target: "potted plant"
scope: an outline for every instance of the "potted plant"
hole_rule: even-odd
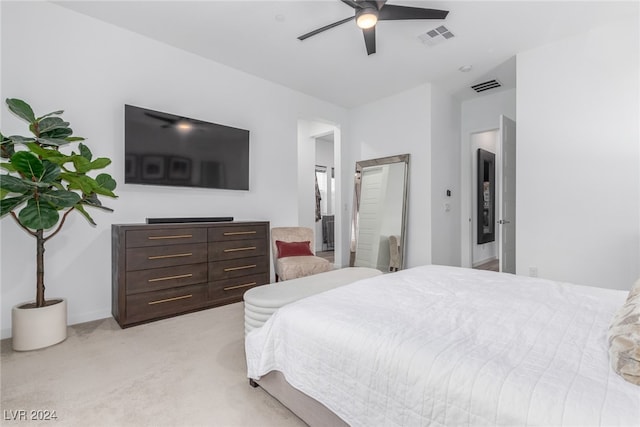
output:
[[[99,196],[117,197],[114,193],[116,183],[110,175],[102,173],[93,178],[88,173],[105,167],[112,162],[107,158],[93,158],[90,149],[81,142],[85,138],[74,136],[68,122],[59,117],[64,111],[56,111],[37,118],[28,103],[18,99],[7,99],[6,103],[10,111],[27,123],[32,136],[6,136],[0,133],[0,166],[3,170],[0,176],[0,217],[10,216],[24,230],[36,239],[36,301],[17,305],[12,310],[12,331],[13,349],[21,351],[32,350],[53,345],[66,339],[67,320],[66,299],[45,299],[44,262],[45,243],[60,232],[69,214],[75,210],[85,217],[91,224],[95,223],[85,208],[92,207],[112,211],[100,203]],[[64,153],[74,143],[79,143],[77,152]]]

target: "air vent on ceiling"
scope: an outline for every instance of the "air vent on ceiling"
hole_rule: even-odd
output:
[[[429,46],[433,46],[442,42],[450,39],[454,37],[454,35],[449,29],[444,26],[440,26],[418,36],[419,39],[425,44]]]
[[[500,87],[502,86],[500,82],[498,80],[492,79],[494,80],[491,80],[476,84],[470,87],[478,93],[488,90]]]

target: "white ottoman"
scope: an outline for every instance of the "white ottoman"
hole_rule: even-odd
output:
[[[366,278],[373,277],[383,273],[379,270],[363,267],[348,267],[299,278],[256,287],[249,290],[243,295],[245,311],[245,335],[255,328],[259,328],[270,318],[273,313],[283,306],[294,301]]]

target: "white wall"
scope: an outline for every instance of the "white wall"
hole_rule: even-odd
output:
[[[607,288],[628,289],[640,275],[640,149],[638,124],[639,112],[639,34],[636,14],[627,21],[598,29],[519,54],[517,60],[517,104],[518,112],[517,135],[517,274],[527,274],[529,267],[537,266],[539,276]]]
[[[237,219],[269,220],[272,226],[298,224],[297,151],[298,120],[301,116],[319,118],[338,124],[345,120],[346,110],[277,85],[46,2],[2,2],[2,58],[1,97],[20,97],[31,103],[39,114],[63,108],[77,135],[85,136],[94,155],[110,157],[114,162],[108,169],[119,184],[117,200],[105,200],[105,204],[116,210],[111,214],[95,211],[96,228],[90,227],[80,215],[70,216],[62,232],[47,243],[46,264],[47,296],[65,296],[69,300],[69,324],[111,316],[111,252],[110,227],[112,223],[142,223],[146,217],[179,216],[233,216]],[[250,192],[124,185],[123,107],[126,103],[251,130]],[[2,337],[8,336],[10,327],[10,308],[17,303],[33,299],[35,286],[35,242],[7,218],[2,218],[1,321]],[[25,126],[2,106],[2,133],[13,134],[25,133]]]
[[[472,167],[471,142],[472,134],[500,128],[500,115],[504,115],[516,121],[516,89],[510,89],[491,94],[480,95],[476,98],[462,102],[461,111],[461,171],[461,198],[460,202],[461,210],[460,226],[461,266],[472,267],[472,247],[473,243],[472,234],[472,219],[474,215],[472,201],[472,197],[475,188],[472,184]]]
[[[425,84],[417,87],[351,110],[349,122],[349,141],[353,146],[350,152],[353,172],[355,168],[355,161],[410,153],[409,176],[409,195],[406,251],[405,264],[409,267],[431,263],[431,137],[430,133],[431,125],[431,85]],[[353,182],[350,187],[353,194]]]
[[[456,100],[437,86],[433,84],[431,96],[431,177],[432,221],[431,225],[432,235],[432,260],[433,264],[460,266],[461,261],[460,240],[461,177],[460,162],[460,131],[461,109],[460,102]],[[451,190],[451,196],[447,196],[447,190]]]

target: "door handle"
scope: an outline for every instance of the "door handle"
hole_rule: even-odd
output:
[[[507,220],[498,220],[497,223],[502,225],[503,224],[508,224],[511,222]]]

